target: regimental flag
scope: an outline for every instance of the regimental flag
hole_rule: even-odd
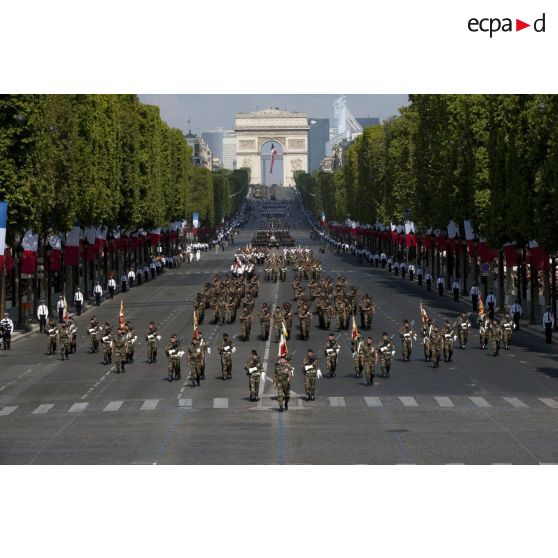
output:
[[[271,155],[270,170],[270,174],[272,174],[275,161],[278,152],[273,143],[272,142],[271,149]]]
[[[424,325],[426,325],[429,319],[429,317],[421,301],[420,304],[420,311],[423,324]]]
[[[281,335],[278,352],[278,357],[285,357],[288,351],[287,346],[286,338],[283,332]]]
[[[478,310],[479,316],[483,316],[485,313],[484,302],[483,304],[482,296],[479,295],[478,308]]]
[[[3,265],[4,255],[6,247],[5,242],[6,238],[7,222],[7,218],[8,202],[0,202],[0,272],[4,271],[3,270]]]
[[[194,324],[193,333],[193,338],[198,339],[199,337],[198,319],[197,316],[196,312],[194,310],[193,315],[193,326]]]
[[[125,326],[125,312],[124,307],[123,300],[121,300],[120,305],[119,316],[118,320],[119,326],[119,328],[124,328]]]
[[[359,332],[356,323],[355,317],[353,314],[352,321],[352,331],[351,336],[352,340],[354,340],[359,337]]]
[[[288,340],[288,331],[285,323],[283,319],[281,323],[282,329],[282,334],[286,340],[287,338]]]
[[[63,314],[63,320],[66,321],[68,320],[69,316],[68,310],[68,306],[65,295],[64,297]]]

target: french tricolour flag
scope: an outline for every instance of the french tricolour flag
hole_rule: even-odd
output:
[[[273,143],[271,146],[271,157],[270,170],[270,174],[274,173],[273,172],[273,169],[276,157],[278,152]]]
[[[0,273],[3,269],[5,246],[6,237],[7,221],[7,216],[8,202],[0,202]]]
[[[28,230],[25,234],[22,241],[23,252],[22,257],[22,264],[21,271],[25,274],[33,274],[36,269],[38,242],[38,235],[31,230]]]

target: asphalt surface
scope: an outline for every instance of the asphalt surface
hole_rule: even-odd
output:
[[[278,344],[258,340],[259,322],[254,321],[252,339],[245,343],[236,339],[237,351],[233,356],[233,380],[221,381],[217,350],[210,356],[201,388],[186,386],[185,362],[182,381],[169,383],[162,346],[174,332],[187,344],[192,332],[192,299],[213,273],[228,271],[235,248],[248,242],[254,231],[252,222],[225,252],[203,254],[200,263],[186,264],[91,310],[76,320],[81,334],[77,353],[62,363],[57,356],[46,356],[46,336],[34,334],[13,344],[11,351],[0,351],[0,463],[7,464],[533,464],[558,464],[558,352],[526,331],[515,334],[512,347],[495,357],[479,348],[477,330],[473,331],[466,351],[456,349],[453,362],[436,369],[423,361],[421,344],[415,346],[411,362],[402,362],[397,330],[404,318],[420,323],[419,300],[439,323],[469,308],[379,269],[358,263],[354,258],[326,252],[323,256],[323,275],[346,275],[351,283],[374,298],[376,313],[370,334],[376,342],[383,331],[393,334],[398,351],[392,367],[392,377],[369,386],[353,376],[350,352],[350,331],[336,332],[342,344],[336,378],[318,380],[316,402],[305,402],[301,361],[308,347],[317,351],[324,371],[323,344],[328,333],[319,329],[314,315],[309,341],[301,341],[296,334],[288,343],[296,365],[290,411],[280,414],[270,379]],[[139,336],[135,363],[127,367],[127,374],[117,375],[102,363],[102,354],[87,354],[86,325],[94,311],[100,322],[117,322],[120,299]],[[260,403],[250,403],[247,378],[242,367],[254,347],[267,364],[267,378]],[[262,281],[254,313],[266,302],[274,304],[292,300],[292,271],[283,284]],[[158,323],[162,337],[157,364],[147,364],[143,334],[150,320]],[[300,245],[309,246],[317,252],[320,243],[309,240],[309,229],[297,210],[290,217],[292,234]],[[241,331],[239,323],[218,327],[206,321],[199,327],[215,350],[224,330],[233,336]]]

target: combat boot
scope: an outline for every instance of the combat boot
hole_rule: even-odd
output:
[[[279,412],[283,412],[283,407],[284,406],[280,405],[279,410]]]
[[[288,410],[288,399],[285,399],[285,403],[284,404],[285,410]]]

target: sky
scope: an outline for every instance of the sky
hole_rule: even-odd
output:
[[[158,94],[138,95],[143,103],[157,105],[161,108],[161,117],[171,126],[188,132],[188,119],[191,119],[191,130],[196,134],[216,128],[233,129],[235,112],[253,111],[273,107],[295,111],[307,112],[309,117],[320,118],[327,117],[332,118],[333,100],[342,94],[313,95],[309,94],[275,95],[266,94],[248,95],[222,94],[208,95],[190,94],[186,95]],[[376,95],[347,95],[347,106],[355,117],[378,117],[382,119],[398,114],[399,107],[409,104],[407,94],[396,94],[392,95],[378,94]]]

